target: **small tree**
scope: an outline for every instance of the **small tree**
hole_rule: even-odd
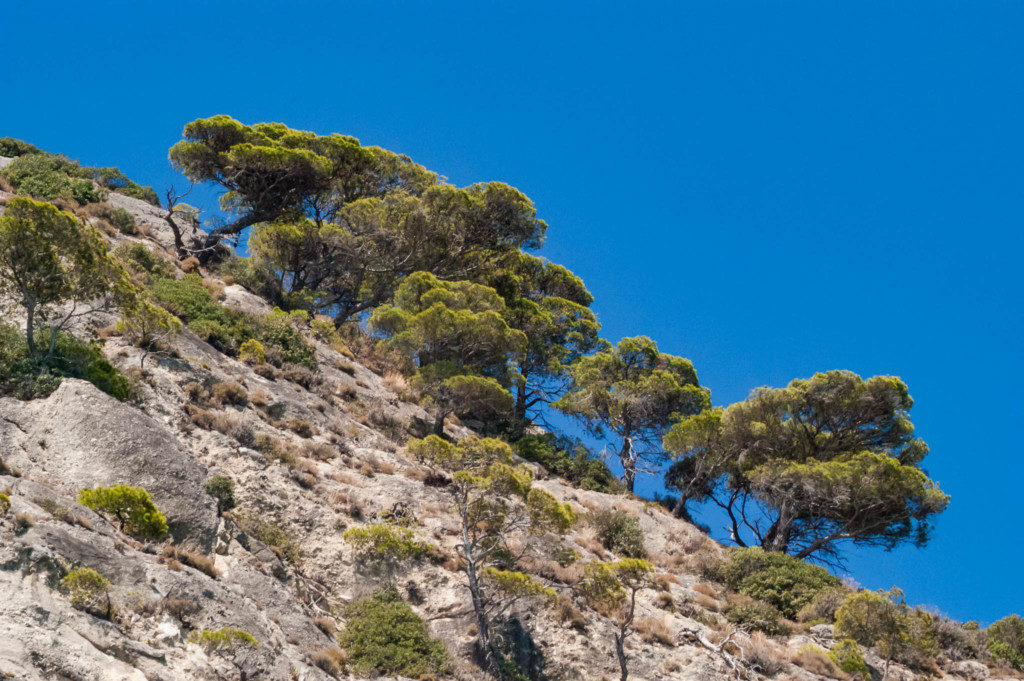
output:
[[[1015,614],[1013,614],[996,621],[986,629],[988,650],[993,657],[1004,661],[1015,669],[1024,669],[1024,619]]]
[[[591,607],[603,614],[614,616],[618,625],[614,637],[616,657],[620,667],[620,681],[627,681],[628,675],[627,658],[625,652],[625,641],[632,631],[635,615],[637,594],[642,590],[652,586],[653,566],[648,561],[640,559],[625,559],[615,562],[596,562],[587,564],[583,570],[583,578],[579,587],[582,596]]]
[[[416,540],[412,530],[387,521],[381,521],[372,524],[350,528],[343,533],[343,540],[352,547],[357,562],[363,564],[373,564],[383,571],[385,582],[390,583],[397,569],[406,562],[420,560],[428,554],[431,548],[430,544]]]
[[[78,567],[70,571],[60,582],[60,589],[68,595],[73,608],[100,615],[109,620],[112,610],[109,594],[109,581],[93,569],[84,567]]]
[[[142,488],[120,484],[105,488],[101,487],[80,490],[78,500],[83,505],[98,512],[110,514],[116,519],[121,531],[138,539],[161,539],[168,534],[168,526],[165,516],[157,509],[148,491]]]
[[[515,532],[541,533],[546,532],[564,533],[575,521],[575,514],[567,504],[560,503],[547,492],[532,487],[532,475],[526,466],[513,467],[511,448],[498,439],[469,437],[453,444],[433,434],[424,439],[411,439],[407,449],[413,457],[438,471],[451,475],[451,482],[445,489],[459,520],[461,569],[465,574],[477,625],[480,649],[492,674],[500,677],[504,675],[501,655],[492,637],[492,623],[520,599],[539,596],[551,598],[555,594],[527,575],[507,569],[519,558],[508,541]]]
[[[82,225],[72,214],[59,210],[55,205],[17,196],[8,202],[6,211],[0,218],[0,294],[24,310],[26,317],[26,338],[32,358],[47,360],[53,355],[59,332],[68,326],[72,320],[94,310],[105,303],[107,294],[118,293],[123,301],[133,297],[133,292],[122,269],[108,253],[105,243],[96,229]],[[37,331],[41,325],[49,328],[49,348],[42,352],[37,346]]]
[[[133,304],[125,308],[122,317],[117,324],[117,331],[133,344],[143,350],[140,360],[140,368],[144,368],[145,359],[151,352],[159,351],[182,331],[183,326],[180,320],[166,310],[138,296]]]
[[[234,492],[234,484],[231,478],[221,475],[211,477],[205,484],[204,488],[208,494],[216,500],[218,513],[222,514],[236,507],[236,502]]]
[[[902,591],[895,587],[887,591],[864,591],[851,595],[836,612],[835,630],[837,637],[849,638],[864,646],[877,646],[879,652],[886,660],[882,677],[883,681],[886,677],[892,659],[902,652],[910,643],[909,620],[909,609],[904,600]]]
[[[681,415],[696,414],[709,405],[709,391],[699,386],[696,373],[689,360],[659,352],[655,342],[645,337],[622,339],[615,348],[581,358],[569,369],[572,383],[568,393],[552,406],[582,421],[599,438],[609,432],[615,436],[626,487],[632,493],[637,472],[652,472],[652,465],[665,457],[660,442],[674,419]]]

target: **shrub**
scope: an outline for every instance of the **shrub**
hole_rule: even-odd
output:
[[[265,315],[254,315],[227,308],[216,301],[198,273],[191,272],[178,279],[163,277],[154,278],[152,286],[153,295],[159,303],[182,319],[195,334],[223,352],[234,355],[239,353],[243,344],[254,339],[259,341],[263,347],[265,359],[273,359],[277,364],[292,363],[310,369],[316,369],[315,350],[295,326],[294,318],[278,308]]]
[[[105,202],[101,202],[87,205],[85,212],[89,216],[101,219],[106,221],[120,232],[124,234],[135,234],[137,230],[134,216],[129,212],[122,208],[113,206]]]
[[[830,655],[831,660],[835,663],[838,668],[847,673],[863,675],[866,679],[869,676],[870,672],[856,641],[848,638],[844,638],[837,641]]]
[[[168,528],[165,516],[156,507],[149,493],[143,488],[124,485],[117,485],[107,488],[81,489],[77,500],[83,505],[96,511],[111,515],[118,521],[120,530],[138,539],[161,539],[167,534]]]
[[[539,464],[553,474],[566,480],[576,487],[584,489],[616,494],[624,491],[624,486],[602,460],[593,457],[585,445],[567,438],[548,433],[541,435],[528,435],[515,442],[513,447],[516,454],[529,461]]]
[[[823,622],[830,623],[834,621],[836,611],[848,595],[848,591],[841,587],[828,587],[818,592],[807,605],[800,609],[797,615],[799,622]]]
[[[11,506],[10,497],[5,493],[0,493],[0,514],[6,514],[10,510]]]
[[[60,582],[60,589],[68,595],[72,605],[77,609],[93,613],[103,613],[106,618],[110,616],[111,607],[109,597],[109,581],[93,569],[83,567],[79,567],[70,571]]]
[[[22,140],[10,137],[0,137],[0,156],[11,157],[17,157],[35,153],[42,153],[41,150],[33,145]]]
[[[781,617],[779,611],[772,605],[761,601],[754,600],[745,602],[738,602],[727,607],[724,613],[728,621],[751,631],[760,631],[770,635],[777,635],[787,633],[789,629],[780,621]]]
[[[58,332],[53,357],[44,361],[36,361],[30,355],[24,334],[14,326],[0,322],[0,395],[9,395],[25,401],[47,396],[59,386],[62,378],[77,378],[88,381],[104,392],[122,401],[130,398],[133,391],[131,383],[104,357],[100,348],[65,332]],[[41,330],[38,341],[42,345],[49,345],[51,338],[49,330]]]
[[[239,349],[239,359],[247,363],[255,365],[261,365],[266,363],[267,358],[266,351],[262,343],[256,339],[250,338],[242,343]]]
[[[992,657],[1005,662],[1015,669],[1024,669],[1024,619],[1015,614],[1013,614],[996,621],[986,629],[988,641],[988,650]]]
[[[218,382],[212,387],[211,396],[214,402],[220,405],[232,405],[243,407],[248,404],[248,392],[240,384],[236,383]]]
[[[218,513],[223,513],[232,509],[236,506],[234,494],[234,484],[230,477],[224,476],[214,476],[205,483],[205,489],[208,494],[216,500],[217,504]]]
[[[17,157],[0,172],[20,194],[51,201],[58,198],[71,199],[80,204],[86,204],[100,201],[101,197],[90,180],[75,176],[80,172],[77,164],[61,156],[45,153],[34,153]]]
[[[243,647],[255,648],[259,647],[259,643],[252,634],[244,630],[230,627],[226,627],[215,630],[205,629],[194,631],[188,636],[188,641],[199,645],[208,653],[222,653],[236,650]]]
[[[786,662],[775,648],[771,641],[762,632],[754,632],[742,646],[744,659],[749,667],[769,677],[775,676],[786,668]]]
[[[361,562],[372,562],[384,564],[395,564],[408,560],[420,559],[426,556],[431,548],[429,544],[416,540],[412,530],[382,521],[367,525],[350,528],[344,532],[343,539],[352,546],[357,560]]]
[[[643,558],[647,556],[638,519],[625,512],[614,509],[602,509],[589,514],[588,520],[595,529],[604,547],[609,550],[628,558]]]
[[[298,565],[301,561],[301,553],[298,543],[286,530],[276,523],[268,520],[262,520],[245,515],[239,515],[234,518],[241,528],[269,547],[279,557],[294,565]]]
[[[392,585],[377,591],[373,596],[355,601],[346,609],[347,625],[338,637],[339,644],[345,651],[350,665],[357,675],[395,675],[416,678],[426,675],[445,673],[449,668],[449,656],[443,644],[431,636],[425,623],[400,596]]]
[[[838,587],[841,581],[819,566],[815,566],[783,553],[767,552],[757,547],[732,549],[727,560],[720,568],[720,578],[731,589],[774,606],[781,614],[793,619],[799,611],[810,603],[819,592],[828,587]]]

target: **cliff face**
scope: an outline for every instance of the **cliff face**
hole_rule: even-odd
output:
[[[148,358],[140,373],[141,352],[115,335],[104,340],[104,353],[118,368],[137,377],[137,400],[121,403],[83,381],[67,379],[50,397],[27,402],[0,397],[0,458],[9,470],[0,476],[0,491],[9,490],[11,511],[0,516],[0,673],[16,679],[165,680],[233,678],[326,680],[332,677],[313,663],[316,653],[336,645],[328,630],[345,625],[340,606],[374,590],[381,578],[359,567],[341,537],[344,530],[404,503],[413,515],[416,535],[439,546],[441,556],[453,556],[458,526],[441,490],[423,483],[426,472],[404,455],[405,441],[428,416],[393,390],[394,383],[324,344],[316,344],[316,373],[267,377],[186,332],[174,341],[172,354]],[[659,586],[641,593],[637,618],[645,630],[628,639],[631,679],[709,679],[760,676],[757,654],[779,660],[778,678],[819,678],[788,661],[803,644],[832,645],[828,626],[786,639],[764,640],[736,634],[728,644],[719,595],[697,576],[697,565],[722,550],[696,528],[641,500],[573,489],[534,466],[538,485],[581,512],[614,507],[638,516]],[[514,613],[533,641],[535,665],[549,679],[617,679],[612,620],[577,605],[582,613],[530,604]],[[484,678],[473,658],[474,635],[464,579],[452,560],[438,560],[411,568],[398,577],[398,586],[455,659],[454,678]],[[127,537],[105,518],[75,502],[79,488],[123,483],[145,487],[168,518],[173,545],[144,544]],[[579,563],[565,567],[552,559],[558,549],[573,548],[582,562],[610,556],[584,524],[564,536],[516,537],[533,550],[522,565],[568,596],[579,577]],[[91,567],[109,579],[114,616],[108,621],[75,609],[55,585],[71,566]],[[113,193],[108,201],[133,213],[145,236],[111,235],[111,242],[133,241],[162,252],[168,250],[172,237],[159,208]],[[185,641],[190,631],[228,626],[249,631],[261,645],[228,661]],[[189,384],[240,386],[247,397],[224,404],[192,405]],[[202,485],[215,474],[232,478],[239,507],[223,518]],[[224,305],[250,311],[270,311],[265,302],[239,286],[220,281]],[[76,332],[83,336],[110,325],[116,318],[99,312],[83,320]],[[256,444],[275,437],[288,454],[275,456]],[[964,676],[985,677],[986,669],[966,666]],[[451,425],[450,436],[461,437],[470,431]],[[259,528],[276,528],[272,538]]]

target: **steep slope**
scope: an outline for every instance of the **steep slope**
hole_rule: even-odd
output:
[[[136,400],[120,403],[84,381],[68,379],[48,398],[25,402],[0,397],[0,491],[9,489],[10,512],[0,517],[0,672],[17,679],[216,679],[330,679],[315,663],[317,653],[336,645],[328,631],[344,624],[340,606],[374,590],[381,578],[357,564],[341,537],[343,530],[405,505],[413,515],[416,535],[437,545],[437,559],[404,572],[397,581],[402,592],[454,655],[454,678],[485,678],[473,659],[474,636],[463,577],[454,559],[458,525],[440,489],[423,483],[428,473],[404,455],[405,440],[430,418],[392,389],[394,383],[328,345],[316,342],[317,371],[262,371],[224,354],[188,331],[173,341],[173,352],[142,362],[142,352],[108,331],[116,317],[102,312],[83,319],[76,333],[104,335],[104,354],[123,371],[137,377]],[[538,485],[581,512],[618,507],[639,519],[647,552],[656,566],[658,588],[641,592],[637,618],[648,632],[628,639],[632,679],[754,678],[770,670],[781,678],[812,679],[815,675],[788,661],[803,644],[832,645],[828,626],[774,641],[733,632],[717,613],[725,597],[698,576],[701,564],[722,552],[703,532],[642,500],[574,489],[534,466]],[[522,646],[550,679],[617,678],[612,621],[565,598],[558,607],[525,606],[515,613],[533,642]],[[173,545],[143,544],[125,535],[106,519],[74,501],[80,488],[123,483],[146,487],[169,519]],[[534,550],[522,565],[568,596],[580,575],[579,564],[610,555],[589,527],[582,524],[563,538],[552,535],[515,537]],[[115,615],[108,621],[76,610],[55,586],[70,566],[89,566],[110,580]],[[166,253],[173,240],[160,208],[113,193],[108,202],[131,212],[142,229],[140,236],[110,235],[111,243],[136,242]],[[250,632],[260,645],[229,661],[186,641],[189,632],[230,626]],[[209,283],[223,290],[223,304],[246,311],[269,312],[262,299],[207,272]],[[239,507],[223,518],[202,484],[216,474],[232,478]],[[984,678],[989,671],[978,663],[964,668],[964,677]],[[555,559],[560,549],[576,551],[578,562],[564,565]],[[232,386],[231,398],[217,400],[208,394],[217,385]],[[460,426],[449,426],[452,438],[470,433]]]

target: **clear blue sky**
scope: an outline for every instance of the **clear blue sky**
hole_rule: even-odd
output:
[[[931,604],[958,618],[988,621],[1024,608],[1019,512],[1024,470],[1021,441],[1022,321],[1020,268],[1024,150],[1024,2],[722,2],[608,3],[374,2],[101,2],[7,3],[0,19],[0,131],[93,164],[114,164],[159,190],[175,180],[165,156],[187,120],[226,112],[245,122],[274,121],[321,132],[343,132],[406,154],[459,184],[496,179],[516,185],[534,199],[551,228],[544,254],[581,274],[593,292],[607,338],[648,334],[666,351],[690,357],[719,405],[742,399],[751,389],[834,368],[900,375],[912,389],[917,430],[933,447],[925,466],[953,498],[928,549],[854,553],[849,565],[853,577],[871,588],[901,585],[913,603]]]

